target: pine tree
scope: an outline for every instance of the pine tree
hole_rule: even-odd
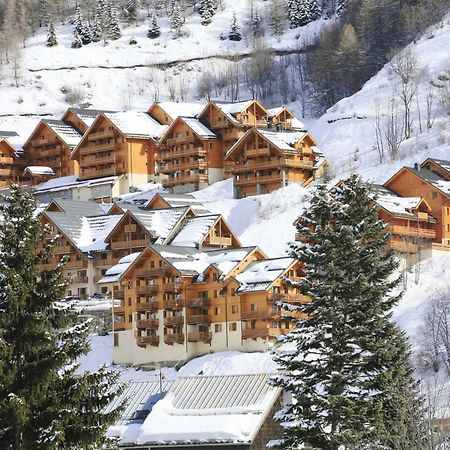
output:
[[[200,3],[199,9],[200,15],[202,20],[201,21],[202,25],[207,25],[211,22],[216,10],[216,4],[214,0],[201,0]]]
[[[114,5],[110,1],[107,8],[107,24],[106,29],[107,37],[113,40],[117,40],[122,36],[121,32],[120,27],[117,11]]]
[[[233,19],[231,25],[230,31],[228,35],[229,40],[234,41],[240,41],[242,38],[240,31],[240,28],[237,21],[236,15],[237,14],[233,13]]]
[[[183,23],[183,21],[177,4],[175,4],[174,7],[173,12],[171,16],[171,27],[172,35],[173,39],[174,39],[178,38],[181,34],[181,30]]]
[[[263,30],[261,20],[257,10],[255,10],[252,17],[250,27],[251,25],[252,34],[254,38],[258,38],[262,36],[263,36]]]
[[[150,38],[154,39],[160,36],[160,28],[158,24],[156,16],[153,14],[150,19],[150,24],[147,35]]]
[[[74,27],[74,31],[73,32],[75,36],[81,36],[83,32],[83,26],[84,20],[82,12],[80,6],[77,4],[75,11],[75,14],[73,22]]]
[[[321,16],[322,11],[320,6],[318,2],[318,0],[310,0],[310,16],[312,21],[319,19]]]
[[[91,30],[86,22],[84,22],[82,26],[82,31],[80,37],[83,45],[86,45],[92,42],[92,35]]]
[[[167,15],[171,18],[177,9],[179,10],[178,0],[170,0],[167,13],[169,14]]]
[[[336,7],[336,15],[339,17],[343,15],[347,8],[347,0],[337,0]]]
[[[126,21],[130,24],[134,23],[136,24],[137,22],[139,9],[140,5],[138,0],[127,0],[125,7],[125,15]]]
[[[94,17],[92,25],[91,34],[91,38],[92,42],[98,42],[101,40],[104,33],[104,30],[102,26],[101,16],[98,10],[96,10],[94,14]]]
[[[38,5],[38,11],[39,17],[38,15],[39,21],[39,27],[47,26],[49,21],[49,9],[48,0],[39,0]]]
[[[48,25],[47,32],[47,41],[46,46],[51,47],[58,45],[58,44],[54,27],[53,21],[51,20]]]
[[[288,352],[276,351],[275,358],[284,372],[272,382],[291,393],[293,400],[277,415],[285,430],[281,447],[285,449],[295,449],[307,442],[310,447],[326,450],[336,450],[340,448],[421,448],[414,446],[391,447],[386,444],[392,440],[406,440],[401,435],[415,432],[411,428],[410,411],[421,411],[409,363],[409,351],[404,335],[391,320],[391,311],[401,295],[392,293],[400,278],[393,276],[397,263],[392,251],[387,249],[389,237],[374,205],[372,191],[354,174],[340,186],[328,192],[324,186],[318,187],[308,210],[299,220],[298,231],[302,237],[302,243],[291,244],[291,254],[304,265],[306,276],[299,282],[291,282],[311,300],[297,306],[289,305],[290,315],[296,326],[286,337],[285,341],[290,343]]]
[[[269,8],[269,12],[268,16],[269,24],[273,34],[278,37],[282,35],[284,31],[284,15],[285,17],[283,1],[281,0],[271,0]]]
[[[0,236],[0,345],[0,440],[2,449],[31,449],[35,450],[89,448],[99,448],[104,441],[106,428],[114,421],[119,410],[107,415],[102,410],[116,396],[111,390],[118,376],[103,368],[96,372],[76,375],[77,359],[90,349],[86,336],[90,324],[65,309],[57,308],[54,303],[63,296],[67,284],[62,271],[62,263],[53,269],[40,271],[39,267],[50,255],[56,240],[48,235],[49,230],[41,231],[40,220],[35,215],[36,205],[33,196],[17,185],[12,185],[5,204],[0,207],[4,222]]]
[[[299,0],[298,7],[298,22],[299,26],[304,26],[311,22],[312,19],[311,14],[311,5],[310,0]]]
[[[290,28],[293,29],[299,27],[301,23],[300,24],[299,7],[299,1],[301,0],[288,0],[287,3],[287,14]]]

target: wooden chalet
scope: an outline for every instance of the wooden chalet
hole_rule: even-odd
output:
[[[188,206],[194,211],[196,215],[207,215],[212,214],[203,203],[190,194],[176,194],[162,193],[158,193],[145,205],[146,209],[162,209],[178,207],[183,206]]]
[[[22,174],[26,166],[22,145],[22,141],[20,137],[16,132],[10,131],[4,131],[0,130],[0,188],[4,188],[9,187],[10,184],[14,182],[24,182],[28,179]]]
[[[443,163],[438,160],[432,160],[428,159],[423,163],[424,167],[419,166],[418,164],[413,167],[403,167],[386,182],[384,186],[402,197],[421,197],[429,208],[432,217],[436,219],[434,226],[435,234],[434,243],[439,245],[450,246],[450,182],[447,176],[441,176],[445,174],[445,165],[450,166],[450,162]],[[440,166],[439,170],[436,166],[436,163]]]
[[[120,286],[123,291],[122,297],[129,300],[123,302],[119,310],[114,310],[123,320],[119,328],[126,331],[115,336],[115,362],[145,364],[161,361],[175,361],[192,357],[213,350],[240,348],[241,344],[240,323],[240,301],[237,291],[239,285],[234,277],[256,259],[262,259],[266,256],[255,247],[232,249],[208,250],[203,251],[190,247],[182,247],[163,245],[149,245],[119,277]],[[132,334],[132,321],[137,331],[136,335]],[[100,282],[109,282],[106,277]]]
[[[399,253],[414,254],[423,249],[431,248],[432,243],[436,238],[436,229],[435,231],[436,220],[431,214],[431,209],[425,200],[420,197],[401,197],[397,195],[392,191],[382,186],[373,186],[377,196],[375,202],[379,210],[379,218],[388,225],[388,230],[391,234],[390,246]]]
[[[71,159],[72,150],[77,146],[82,137],[81,132],[70,123],[59,120],[44,119],[40,121],[28,139],[23,146],[27,166],[37,166],[50,167],[54,172],[56,177],[62,177],[71,175],[75,175],[79,174],[78,161]]]
[[[129,186],[148,182],[155,174],[155,155],[156,141],[165,128],[145,113],[139,112],[123,112],[113,113],[101,112],[92,123],[72,153],[72,159],[78,161],[80,168],[80,180],[90,179],[118,175],[126,175],[124,182]]]
[[[252,128],[227,152],[225,159],[225,169],[226,177],[233,177],[235,197],[240,198],[252,195],[265,194],[291,183],[296,183],[306,186],[323,172],[326,162],[322,154],[317,149],[315,139],[307,132],[298,132],[288,131],[280,132],[268,129]]]
[[[100,110],[84,108],[77,108],[69,107],[62,117],[61,120],[67,123],[70,123],[83,134],[86,132],[100,113],[112,113],[115,111]]]
[[[267,127],[269,122],[267,110],[256,100],[251,100],[234,103],[218,102],[210,101],[204,109],[199,115],[199,120],[217,135],[221,142],[223,155],[244,135],[246,130],[251,127]]]
[[[149,107],[148,114],[162,125],[170,125],[176,119],[181,116],[188,117],[196,117],[205,107],[205,103],[170,102],[155,102]]]
[[[282,319],[286,311],[275,305],[279,302],[297,304],[307,302],[308,298],[300,293],[298,289],[293,287],[285,282],[285,277],[293,281],[297,281],[305,275],[304,271],[300,263],[291,258],[284,257],[280,258],[268,259],[253,262],[235,278],[240,284],[238,291],[241,301],[242,339],[264,340],[271,339],[277,336],[287,334],[292,327],[292,322]]]
[[[288,130],[302,131],[306,129],[303,123],[295,117],[295,116],[288,108],[281,106],[279,107],[271,108],[267,109],[267,113],[269,121],[267,126],[274,128],[279,131]]]
[[[195,191],[215,182],[223,179],[223,157],[221,144],[216,135],[197,119],[192,117],[178,117],[169,127],[161,139],[159,149],[160,164],[159,169],[160,173],[168,176],[163,181],[163,186],[168,188],[177,193]]]

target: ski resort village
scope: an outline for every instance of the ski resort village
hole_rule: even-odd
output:
[[[450,450],[450,6],[447,0],[74,0],[0,0],[0,450],[266,450]]]

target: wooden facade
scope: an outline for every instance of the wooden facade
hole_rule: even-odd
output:
[[[163,186],[181,192],[195,191],[223,178],[223,160],[221,143],[215,135],[194,118],[179,117],[172,123],[160,142],[158,153],[160,159],[159,166],[160,173],[168,177],[163,181]]]
[[[25,153],[25,160],[28,166],[41,166],[51,168],[54,172],[56,177],[60,177],[72,175],[77,175],[79,172],[78,161],[71,159],[71,153],[76,144],[81,138],[81,133],[70,124],[60,121],[46,120],[42,120],[35,129],[23,146]],[[64,132],[59,132],[54,130],[61,130]]]
[[[12,182],[26,182],[28,179],[23,173],[26,166],[26,162],[23,156],[18,154],[14,146],[9,142],[7,138],[2,138],[0,135],[0,189],[9,187]]]
[[[236,198],[268,193],[293,182],[307,186],[315,178],[317,170],[315,163],[318,156],[315,150],[316,143],[309,133],[300,133],[278,132],[270,130],[263,130],[251,128],[243,138],[230,149],[225,158],[225,171],[226,177],[233,177],[234,188]],[[288,146],[286,142],[292,142]]]

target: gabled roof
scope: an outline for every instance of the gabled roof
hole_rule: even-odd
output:
[[[69,175],[71,176],[60,177],[49,180],[41,184],[35,189],[34,194],[43,194],[49,192],[53,192],[62,191],[70,189],[86,187],[91,186],[96,186],[106,184],[114,184],[120,176],[113,176],[98,178],[87,180],[80,180],[77,175]]]
[[[54,170],[52,168],[45,166],[28,166],[24,169],[24,173],[28,173],[33,176],[54,176],[55,174]]]
[[[271,386],[268,382],[272,375],[268,374],[256,374],[254,375],[205,376],[182,378],[175,381],[163,399],[156,403],[142,425],[135,441],[137,445],[166,446],[195,446],[195,447],[230,444],[247,446],[251,444],[281,393],[281,389]]]
[[[102,110],[86,108],[78,108],[70,107],[63,115],[61,120],[65,120],[69,112],[73,112],[84,124],[88,128],[91,126],[98,114],[107,112],[112,113],[116,111]]]
[[[442,169],[450,175],[450,161],[441,159],[432,158],[428,158],[420,164],[420,166],[421,168],[425,168],[428,161],[430,161],[441,167]]]
[[[23,146],[25,139],[16,132],[14,131],[0,130],[0,143],[5,142],[18,156],[24,152]]]
[[[158,198],[162,199],[168,207],[173,207],[188,206],[194,211],[196,215],[207,215],[212,214],[203,203],[191,194],[177,194],[161,193],[157,193],[151,200],[150,199],[144,207],[148,209],[152,209],[152,205],[156,202]]]
[[[148,112],[150,112],[154,106],[160,107],[167,115],[169,117],[173,120],[180,116],[195,117],[205,108],[205,102],[199,103],[177,102],[156,102],[151,105]]]
[[[225,158],[226,159],[236,152],[240,147],[242,143],[248,139],[252,134],[256,134],[263,138],[268,143],[274,146],[278,150],[283,153],[300,153],[300,151],[294,148],[294,144],[303,140],[307,137],[315,144],[315,142],[311,135],[306,131],[276,131],[272,129],[250,128],[227,152]]]
[[[49,128],[71,149],[75,148],[78,144],[82,138],[82,134],[73,126],[69,123],[61,120],[43,119],[37,126],[24,145],[25,147],[35,134],[39,127],[43,125]]]
[[[114,283],[119,281],[122,275],[134,262],[141,253],[142,252],[135,252],[120,259],[118,263],[107,270],[104,276],[100,279],[98,283],[101,284]]]
[[[169,134],[173,129],[180,121],[186,124],[199,139],[217,139],[217,136],[196,118],[179,116],[172,122],[161,137],[161,142],[164,142]]]
[[[288,257],[283,257],[277,258],[256,261],[252,262],[247,268],[234,277],[241,285],[237,292],[242,292],[265,291],[269,289],[275,281],[285,274],[288,269],[295,264],[295,259]]]
[[[389,189],[380,185],[373,185],[374,193],[376,196],[375,203],[393,216],[403,218],[417,220],[417,216],[410,211],[410,210],[418,207],[422,201],[421,197],[401,197],[399,196]]]
[[[177,246],[195,247],[201,244],[221,217],[218,213],[215,215],[208,215],[195,217],[184,219],[178,228],[174,237],[170,239],[170,245]]]
[[[60,210],[69,214],[75,217],[95,216],[100,215],[104,213],[102,208],[96,202],[88,201],[83,201],[73,200],[61,198],[57,198],[52,200],[46,208],[45,211],[47,211],[53,207],[51,206],[56,206]]]

